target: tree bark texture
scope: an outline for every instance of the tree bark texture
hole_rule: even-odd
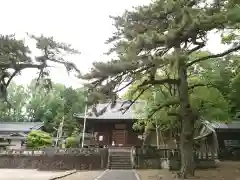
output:
[[[188,175],[193,176],[194,176],[195,166],[193,146],[194,144],[194,128],[195,118],[192,111],[190,103],[188,90],[187,71],[186,62],[184,58],[181,58],[181,52],[179,51],[177,55],[178,59],[178,74],[180,81],[178,88],[179,97],[180,101],[180,113],[182,121],[181,122],[181,131],[180,140],[181,162],[181,169],[179,174],[182,179],[187,178]]]

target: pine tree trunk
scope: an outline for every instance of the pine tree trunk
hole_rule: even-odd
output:
[[[194,129],[195,118],[192,111],[189,99],[188,89],[187,72],[186,64],[184,59],[179,58],[178,65],[178,74],[180,81],[178,88],[179,95],[180,101],[180,113],[182,121],[181,133],[180,138],[181,163],[181,167],[180,176],[182,178],[187,178],[188,175],[194,176],[195,166],[193,151],[193,147]],[[180,52],[178,55],[181,56]]]
[[[185,117],[185,118],[182,124],[182,128],[180,140],[181,161],[181,169],[180,174],[182,178],[187,178],[188,175],[194,176],[195,166],[193,150],[193,136],[191,132],[191,129],[194,128],[190,125],[191,121]]]

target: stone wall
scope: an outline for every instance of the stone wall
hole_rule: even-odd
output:
[[[166,168],[166,167],[171,170],[179,170],[181,166],[180,154],[180,150],[178,149],[167,149],[161,148],[163,149],[158,149],[155,147],[148,146],[150,147],[139,148],[141,147],[136,148],[136,153],[135,160],[136,168],[143,169],[155,169]],[[215,159],[211,157],[209,158],[202,158],[197,156],[197,154],[196,153],[195,160],[196,164],[196,168],[201,169],[211,168],[215,168],[216,166]]]
[[[165,154],[164,154],[165,152],[161,149],[157,149],[156,147],[152,147],[148,146],[150,147],[143,147],[145,148],[137,147],[136,148],[136,157],[135,155],[136,168],[141,169],[160,169],[161,167],[162,158],[164,158]]]
[[[83,170],[91,170],[104,169],[107,167],[108,151],[107,149],[86,148],[84,149],[46,149],[39,151],[6,151],[0,153],[0,168],[13,168],[11,169],[18,168],[29,169],[50,170],[68,170],[72,169]]]

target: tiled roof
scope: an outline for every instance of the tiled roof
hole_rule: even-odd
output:
[[[41,128],[43,126],[43,122],[0,122],[0,132],[28,132],[32,130],[37,130]]]
[[[207,136],[213,132],[218,129],[240,129],[240,122],[238,121],[233,121],[228,123],[212,122],[206,121],[202,121],[202,122],[204,125],[200,130],[197,137],[194,138],[196,139],[200,139]]]
[[[109,105],[106,111],[106,112],[99,116],[95,116],[94,112],[93,114],[92,112],[91,115],[87,115],[87,119],[112,119],[110,120],[119,119],[125,120],[136,119],[140,119],[142,118],[137,115],[142,114],[138,112],[144,109],[144,107],[145,103],[142,101],[135,102],[123,115],[123,111],[121,111],[122,105],[124,106],[123,107],[123,108],[128,106],[130,103],[130,102],[123,105],[123,101],[117,101],[116,105],[112,110],[110,106]],[[97,111],[99,111],[101,110],[109,104],[107,103],[103,103],[105,104],[98,104],[97,107]],[[77,113],[73,115],[75,116],[74,117],[81,119],[85,118],[84,117],[84,113],[79,114]],[[91,110],[92,109],[89,109],[89,113]]]
[[[213,122],[210,124],[216,129],[240,129],[240,121],[234,121],[227,123]]]

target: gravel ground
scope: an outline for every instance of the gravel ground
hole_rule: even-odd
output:
[[[196,176],[191,179],[188,180],[197,180],[195,179],[202,180],[240,180],[240,162],[231,162],[227,161],[229,162],[221,162],[219,163],[219,167],[215,169],[199,170],[196,171],[195,175]],[[139,175],[141,180],[173,180],[175,179],[173,173],[168,171],[169,170],[139,170],[137,171]]]
[[[172,176],[172,173],[167,170],[138,170],[137,172],[141,180],[161,180],[159,179],[167,180],[171,180]]]

